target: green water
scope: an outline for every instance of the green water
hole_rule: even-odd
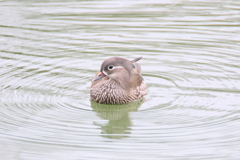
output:
[[[1,0],[0,5],[0,151],[0,160],[59,160],[102,159],[106,160],[119,159],[139,160],[143,159],[172,160],[180,159],[217,160],[237,160],[240,156],[240,66],[240,1],[206,1],[202,0],[184,1],[175,0],[165,1],[152,0],[148,1],[44,1],[9,1]],[[142,56],[143,58],[139,63],[142,67],[143,76],[148,87],[148,93],[143,101],[120,106],[101,105],[90,101],[89,92],[92,78],[99,70],[101,64],[106,58],[117,56],[133,59]]]

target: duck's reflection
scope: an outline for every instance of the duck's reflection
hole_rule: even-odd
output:
[[[141,105],[143,101],[144,100],[140,100],[138,101],[122,105],[108,105],[91,102],[91,106],[93,109],[93,111],[97,112],[99,116],[100,117],[109,121],[108,123],[103,125],[101,124],[97,124],[95,125],[101,126],[102,131],[101,133],[103,137],[117,139],[128,137],[130,133],[132,124],[131,119],[129,116],[129,112],[136,112]]]

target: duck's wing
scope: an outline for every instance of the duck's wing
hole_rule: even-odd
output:
[[[141,68],[139,64],[137,63],[135,63],[143,58],[141,57],[139,57],[131,61],[133,65],[134,70],[133,70],[135,74],[141,74]]]

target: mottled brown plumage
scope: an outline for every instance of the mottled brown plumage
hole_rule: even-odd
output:
[[[123,104],[131,102],[139,99],[143,97],[146,93],[146,85],[143,80],[142,76],[140,75],[141,69],[140,65],[134,62],[140,61],[141,57],[135,59],[131,61],[124,58],[118,57],[113,57],[106,60],[102,63],[100,71],[94,78],[92,82],[90,94],[92,100],[98,103],[107,104]]]

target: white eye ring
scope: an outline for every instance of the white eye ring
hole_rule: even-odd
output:
[[[114,69],[114,66],[113,65],[109,65],[108,68],[110,70]]]

